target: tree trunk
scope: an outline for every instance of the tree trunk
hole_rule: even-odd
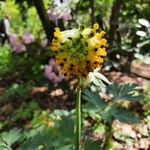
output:
[[[94,0],[89,0],[89,5],[90,11],[91,21],[91,25],[93,25],[95,21],[94,14]]]
[[[123,0],[115,0],[113,6],[112,7],[110,19],[109,25],[110,23],[110,33],[109,40],[110,44],[113,44],[113,41],[116,40],[121,40],[119,39],[118,38],[117,33],[118,35],[117,30],[118,28],[119,14],[121,7],[121,3],[122,5]]]
[[[52,21],[50,21],[45,7],[43,1],[44,0],[34,0],[34,4],[38,14],[43,26],[43,28],[46,34],[48,41],[51,42],[53,38],[53,34],[55,25]]]

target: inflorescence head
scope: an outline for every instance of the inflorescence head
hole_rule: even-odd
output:
[[[64,31],[61,32],[59,28],[57,27],[56,26],[54,34],[54,38],[52,41],[51,48],[56,54],[55,59],[56,57],[56,63],[61,66],[61,72],[67,79],[71,77],[75,77],[79,76],[83,77],[87,77],[90,71],[91,73],[95,68],[100,68],[103,62],[103,58],[107,55],[105,46],[107,42],[105,38],[102,37],[105,35],[105,31],[99,31],[99,26],[97,23],[93,25],[93,28],[86,28],[83,26],[81,26],[77,29],[68,30]]]

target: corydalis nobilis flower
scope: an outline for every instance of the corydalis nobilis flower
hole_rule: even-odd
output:
[[[26,44],[30,44],[34,42],[35,41],[35,37],[30,33],[29,32],[25,32],[22,38],[23,39],[18,39],[17,35],[14,33],[10,33],[9,36],[9,40],[12,50],[17,53],[21,53],[26,51],[27,49],[26,48]]]
[[[53,82],[54,83],[58,83],[62,81],[63,79],[63,78],[59,73],[59,69],[60,67],[56,64],[54,59],[50,59],[48,65],[45,65],[44,74],[45,78],[46,78]]]
[[[86,28],[83,26],[81,26],[77,29],[68,30],[64,31],[61,32],[59,28],[57,26],[55,29],[54,36],[54,40],[53,38],[51,48],[56,54],[56,62],[60,67],[61,65],[61,73],[67,78],[69,78],[73,76],[78,77],[76,76],[87,77],[90,71],[91,73],[95,68],[100,68],[103,62],[103,57],[105,57],[107,53],[106,54],[106,50],[105,46],[107,41],[106,40],[106,39],[102,37],[105,35],[105,31],[99,31],[99,26],[97,23],[93,25],[93,28]]]

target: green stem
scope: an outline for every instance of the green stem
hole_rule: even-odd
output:
[[[77,90],[76,105],[76,140],[75,138],[76,142],[76,146],[75,150],[80,150],[80,146],[81,134],[81,85],[80,87],[81,83],[81,79],[79,77],[78,81]]]
[[[105,149],[103,150],[107,149],[105,150],[113,148],[112,147],[113,137],[113,133],[112,124],[108,124],[110,123],[106,124],[108,128],[107,129],[106,137],[105,137],[103,145],[102,144],[101,149]]]

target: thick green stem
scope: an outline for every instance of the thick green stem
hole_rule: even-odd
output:
[[[75,144],[76,147],[75,150],[80,150],[80,146],[81,136],[81,85],[80,87],[81,83],[81,79],[79,77],[78,81],[77,90],[76,105],[76,140],[75,138],[76,142],[76,146]]]

